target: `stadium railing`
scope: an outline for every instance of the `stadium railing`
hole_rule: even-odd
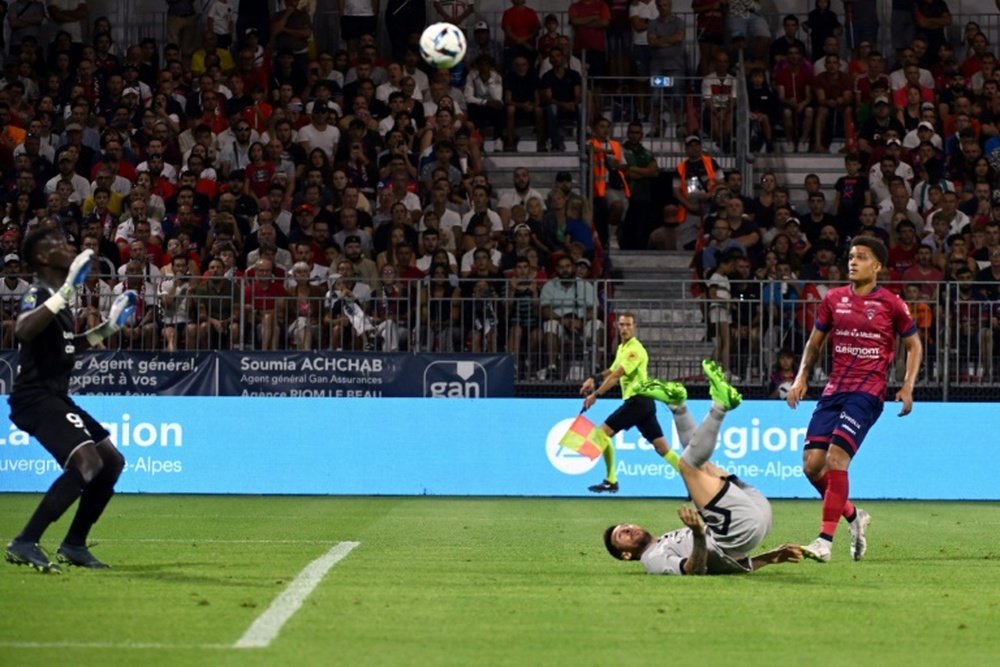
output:
[[[617,342],[615,320],[620,313],[632,313],[638,321],[638,336],[650,354],[650,375],[701,383],[700,359],[717,357],[742,385],[766,389],[780,349],[790,350],[798,361],[815,320],[818,299],[829,285],[733,280],[732,299],[704,299],[701,281],[607,280],[579,281],[579,299],[560,305],[580,316],[544,322],[537,297],[520,303],[509,282],[484,284],[472,278],[451,280],[442,298],[429,297],[426,280],[400,280],[397,294],[388,294],[377,288],[355,308],[337,308],[337,314],[345,314],[343,329],[352,333],[340,340],[331,317],[334,301],[325,282],[308,299],[278,298],[272,312],[278,328],[273,350],[297,350],[305,327],[311,334],[310,350],[348,349],[362,351],[512,353],[520,384],[574,385],[613,362]],[[979,282],[962,291],[957,283],[941,283],[936,299],[919,299],[909,304],[925,349],[918,386],[936,389],[946,401],[952,392],[1000,386],[1000,346],[993,345],[1000,333],[1000,302],[983,296],[998,286]],[[261,327],[265,313],[247,294],[253,278],[237,278],[234,300],[218,296],[188,297],[177,338],[179,350],[232,349],[262,350]],[[149,327],[137,329],[133,340],[119,336],[106,342],[109,349],[164,350],[164,323],[178,308],[169,309],[158,294],[158,285],[149,283],[142,312],[153,310]],[[0,336],[4,350],[14,348],[13,326],[17,311],[17,296],[4,297]],[[905,367],[901,348],[890,372],[892,387],[901,383]],[[812,381],[822,385],[829,371],[829,352],[821,359]],[[186,334],[188,324],[206,329],[189,347]],[[105,315],[112,297],[106,297],[93,305]],[[231,314],[234,336],[229,336],[228,322],[219,323],[220,314]],[[714,322],[728,318],[728,355],[725,351],[726,331]],[[80,310],[78,331],[93,325]],[[591,287],[595,308],[585,308]],[[903,283],[887,283],[888,289],[903,290]]]

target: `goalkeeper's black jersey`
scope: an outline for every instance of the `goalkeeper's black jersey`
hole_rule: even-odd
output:
[[[29,404],[51,395],[68,395],[70,378],[74,369],[75,345],[74,321],[71,307],[67,306],[55,316],[45,329],[32,340],[20,342],[18,367],[9,400],[11,406]],[[53,294],[53,290],[36,280],[22,299],[21,312],[29,311],[41,304]]]

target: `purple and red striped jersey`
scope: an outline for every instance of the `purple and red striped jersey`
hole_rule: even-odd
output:
[[[892,365],[896,344],[896,335],[906,337],[916,333],[916,327],[905,304],[897,295],[878,285],[870,294],[862,296],[854,294],[852,285],[830,289],[821,301],[815,324],[816,329],[828,334],[829,347],[832,352],[832,367],[828,382],[823,392],[824,396],[846,392],[861,392],[870,394],[884,400],[887,388],[888,373]]]

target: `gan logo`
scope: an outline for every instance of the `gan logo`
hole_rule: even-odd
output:
[[[565,419],[555,424],[548,433],[545,444],[547,457],[553,467],[564,474],[573,475],[587,474],[602,458],[592,460],[573,451],[560,446],[559,442],[573,423],[574,419]]]
[[[423,379],[423,396],[435,398],[487,398],[488,376],[487,371],[480,363],[473,361],[434,361],[425,368]]]

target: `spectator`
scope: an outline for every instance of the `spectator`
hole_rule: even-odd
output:
[[[766,18],[760,14],[761,6],[759,0],[729,0],[726,21],[726,29],[734,50],[745,50],[749,60],[762,61],[767,56],[771,33]]]
[[[815,135],[812,152],[824,153],[829,151],[829,144],[834,134],[846,127],[844,114],[848,113],[853,101],[853,83],[849,75],[841,69],[839,56],[832,54],[825,57],[825,70],[816,76],[814,85],[817,109],[816,114]]]
[[[831,10],[829,0],[816,0],[813,10],[808,13],[806,21],[801,25],[809,33],[811,46],[810,52],[815,60],[827,53],[826,49],[829,39],[839,42],[839,37],[843,30],[836,13]],[[839,43],[838,50],[831,53],[839,53]]]
[[[359,297],[355,292],[356,285],[348,268],[348,274],[340,274],[333,278],[333,283],[327,295],[328,309],[323,318],[324,326],[330,333],[330,348],[336,350],[349,349],[363,349],[369,346],[367,335],[374,328],[366,312],[366,298]]]
[[[295,65],[295,71],[304,73],[307,69],[308,63],[308,49],[312,36],[312,22],[308,13],[299,7],[301,0],[285,0],[285,9],[273,14],[270,23],[270,31],[273,41],[273,47],[276,53],[288,52],[293,55]],[[370,34],[374,34],[373,18],[359,18],[358,23],[349,27],[358,29],[350,34],[360,35],[367,24],[371,24]],[[348,18],[342,10],[340,13],[342,26]]]
[[[729,277],[734,271],[737,258],[743,256],[741,250],[733,248],[724,252],[719,258],[718,265],[709,272],[707,283],[708,315],[708,320],[711,327],[711,336],[714,341],[713,359],[726,368],[730,366],[730,330],[731,316],[730,311],[731,285]]]
[[[642,249],[647,247],[650,236],[656,228],[651,219],[655,218],[653,188],[660,173],[659,166],[652,151],[642,144],[643,128],[641,122],[632,122],[628,125],[626,141],[622,145],[626,165],[625,176],[631,191],[622,231],[619,238],[622,249]],[[671,243],[669,238],[663,238],[663,245],[676,246],[676,237]],[[674,229],[665,227],[666,220],[661,217],[660,229]]]
[[[861,159],[856,153],[850,153],[845,156],[845,164],[846,174],[838,178],[834,186],[835,194],[831,212],[844,230],[853,231],[862,207],[872,204],[872,196],[867,176],[861,174]]]
[[[542,27],[536,11],[526,5],[526,0],[511,0],[512,6],[504,11],[501,20],[501,26],[504,36],[504,58],[503,63],[506,70],[515,58],[521,56],[533,63],[536,59],[536,42]]]
[[[504,228],[509,228],[511,209],[516,205],[526,206],[529,199],[536,198],[541,201],[545,198],[535,189],[531,185],[530,173],[527,167],[516,167],[513,171],[513,188],[501,192],[496,208]]]
[[[860,152],[871,155],[879,144],[888,130],[894,130],[897,137],[902,136],[905,131],[899,120],[892,116],[888,98],[884,96],[879,96],[874,99],[873,106],[873,115],[862,124],[858,134],[858,147]]]
[[[577,0],[570,4],[568,12],[569,23],[573,30],[573,54],[579,56],[584,52],[587,66],[587,74],[591,77],[602,77],[607,75],[607,29],[610,23],[611,15],[608,5],[600,0]],[[670,0],[658,0],[669,5]]]
[[[415,43],[414,34],[418,34],[423,26],[429,25],[425,3],[415,2],[408,0],[388,0],[385,6],[384,19],[386,30],[389,37],[392,59],[402,62],[410,44]]]
[[[12,349],[14,341],[14,324],[21,310],[21,299],[28,291],[30,285],[18,275],[22,273],[20,257],[14,253],[7,253],[3,259],[2,279],[0,279],[0,328],[0,341],[5,349]],[[94,279],[77,290],[77,298],[82,300],[90,288],[97,280],[96,274]],[[84,319],[79,309],[83,306],[79,306],[75,309],[78,320]],[[110,298],[106,302],[110,308]]]
[[[197,32],[197,15],[194,0],[167,0],[166,37],[167,44],[177,45],[186,61],[193,53]]]
[[[769,51],[769,58],[772,69],[777,71],[780,65],[786,62],[788,58],[788,53],[791,47],[796,47],[803,57],[807,53],[806,44],[798,38],[799,24],[798,18],[793,14],[788,14],[782,20],[783,34],[772,42]],[[815,49],[812,55],[816,55]],[[807,71],[812,67],[806,67]]]
[[[517,124],[526,122],[534,125],[535,135],[540,142],[544,141],[543,118],[543,108],[540,101],[539,82],[534,70],[525,57],[515,57],[513,61],[512,72],[504,78],[504,98],[506,121],[504,140],[504,150],[512,152],[517,150],[518,139],[515,132]]]
[[[287,302],[287,313],[285,317],[289,323],[286,333],[289,345],[300,351],[313,350],[314,341],[319,340],[319,314],[323,296],[326,291],[325,280],[320,283],[314,282],[311,278],[314,269],[307,262],[297,261],[292,267],[291,274],[286,282]]]
[[[700,275],[707,279],[716,268],[721,258],[731,250],[737,250],[745,257],[745,248],[737,241],[732,238],[732,227],[726,219],[720,217],[713,222],[708,242],[701,252],[700,257]]]
[[[581,352],[585,349],[599,344],[602,328],[596,309],[597,305],[595,286],[591,283],[581,280],[576,276],[573,262],[567,255],[559,259],[556,266],[557,276],[543,285],[540,296],[540,310],[547,365],[538,375],[540,380],[553,379],[560,369],[563,355]]]
[[[899,51],[899,67],[890,73],[890,78],[891,90],[895,91],[906,86],[907,82],[906,75],[906,68],[911,65],[916,65],[918,68],[918,81],[921,86],[932,89],[935,87],[934,78],[928,70],[920,66],[919,61],[912,47],[905,47]],[[936,53],[936,49],[932,52]]]
[[[538,151],[547,151],[546,141],[550,142],[553,151],[564,152],[566,148],[560,128],[564,122],[579,123],[579,111],[582,100],[582,85],[580,75],[566,67],[565,57],[561,49],[557,47],[552,49],[549,59],[553,64],[553,68],[542,77],[539,86],[539,104],[544,108],[545,126],[545,139],[540,139]],[[600,0],[588,0],[591,4],[596,3],[606,7]]]
[[[782,108],[782,115],[786,138],[791,144],[795,152],[805,149],[810,136],[814,113],[813,106],[814,96],[812,71],[803,60],[802,49],[794,44],[788,47],[785,65],[774,72],[773,80]]]
[[[938,296],[938,286],[944,279],[943,272],[932,263],[933,251],[930,246],[921,244],[918,248],[916,254],[916,262],[901,274],[900,279],[908,283],[917,284],[918,294],[924,299],[937,302]]]
[[[762,68],[757,67],[751,70],[747,89],[751,126],[751,150],[758,150],[762,148],[766,152],[773,152],[773,125],[777,117],[778,100],[768,84],[765,73]]]
[[[657,18],[649,23],[647,30],[647,39],[650,49],[650,75],[658,75],[678,79],[686,76],[686,66],[684,46],[685,32],[685,23],[681,17],[673,13],[673,0],[656,0],[658,14]],[[678,127],[685,127],[681,120],[680,109],[681,105],[680,88],[681,82],[672,80],[669,84],[658,90],[653,100],[653,107],[651,119],[653,136],[665,136],[666,113],[673,113],[673,120]]]
[[[603,117],[598,117],[593,124],[593,134],[588,142],[593,168],[593,196],[594,226],[603,244],[607,245],[609,237],[609,229],[614,228],[619,236],[622,231],[620,226],[626,212],[631,191],[624,173],[627,169],[621,143],[610,136],[611,122]]]
[[[952,17],[944,0],[916,0],[913,11],[914,17],[913,22],[916,26],[917,34],[923,36],[927,41],[927,48],[932,53],[936,53],[940,45],[946,42],[945,29],[952,25]]]
[[[671,204],[663,206],[660,225],[651,231],[648,241],[648,248],[656,250],[678,250],[677,229],[679,225],[678,216],[678,207]]]
[[[473,31],[472,38],[469,42],[465,61],[473,63],[482,55],[488,55],[494,63],[500,63],[504,62],[504,51],[501,43],[492,37],[490,29],[489,23],[483,20],[480,20],[475,23]]]
[[[702,96],[709,119],[709,123],[702,123],[709,125],[711,137],[723,151],[728,151],[733,139],[733,112],[735,107],[737,95],[735,79],[729,72],[729,55],[721,51],[715,57],[713,72],[705,76],[702,81]]]
[[[905,219],[896,224],[896,243],[889,246],[889,268],[894,271],[896,275],[902,275],[912,266],[916,263],[917,256],[920,245],[917,241],[917,232],[915,226],[911,221]]]
[[[659,12],[654,0],[637,0],[629,4],[629,21],[632,32],[632,44],[633,74],[638,77],[646,77],[650,75],[650,70],[651,53],[648,38],[648,30],[650,23],[658,18]],[[698,1],[692,6],[697,7]],[[712,0],[717,4],[718,0]]]
[[[696,16],[696,32],[698,36],[699,57],[698,68],[697,72],[703,76],[721,51],[725,40],[725,4],[719,0],[693,0],[692,9]]]
[[[449,268],[444,264],[433,264],[428,272],[428,279],[424,295],[421,301],[421,321],[426,332],[426,344],[431,352],[451,352],[455,350],[459,333],[456,326],[460,315],[460,290],[450,282]]]
[[[712,193],[721,178],[721,168],[714,159],[702,153],[701,139],[696,135],[690,135],[685,139],[686,159],[676,166],[677,179],[674,185],[674,195],[680,205],[678,209],[678,220],[683,226],[689,213],[695,218],[688,225],[698,230],[698,240],[702,238],[700,217],[707,212],[703,206],[712,199]]]
[[[259,350],[273,350],[280,348],[280,331],[284,318],[283,302],[287,294],[282,281],[274,277],[272,260],[262,258],[255,264],[253,278],[246,281],[245,289],[246,317],[254,328],[254,339]]]
[[[484,134],[490,127],[494,142],[500,142],[505,123],[502,77],[496,69],[496,65],[488,55],[482,54],[475,61],[475,67],[466,80],[464,95],[468,106],[469,118]],[[515,3],[522,3],[526,0],[514,0]]]
[[[461,217],[461,223],[465,236],[463,243],[465,249],[470,249],[476,242],[469,236],[474,225],[481,224],[486,226],[494,242],[501,242],[506,229],[499,214],[490,207],[490,198],[489,189],[485,184],[472,187],[471,198],[471,209]]]
[[[188,318],[191,308],[191,303],[190,291],[192,287],[192,277],[189,270],[188,258],[184,256],[177,256],[172,259],[170,276],[160,281],[158,288],[159,320],[162,325],[162,333],[166,352],[174,352],[178,350],[179,339],[183,334],[186,340],[188,326]]]
[[[158,328],[156,322],[157,309],[156,305],[155,288],[144,276],[144,267],[141,261],[133,259],[123,266],[121,272],[124,279],[113,288],[112,293],[115,297],[129,290],[135,291],[139,296],[134,312],[123,325],[119,334],[123,347],[132,350],[154,350],[158,348]]]
[[[487,225],[482,222],[475,222],[469,226],[467,235],[475,245],[462,255],[460,263],[460,274],[464,279],[472,274],[475,267],[474,262],[477,249],[486,251],[490,266],[496,271],[502,260],[502,253],[494,247],[494,241]]]

